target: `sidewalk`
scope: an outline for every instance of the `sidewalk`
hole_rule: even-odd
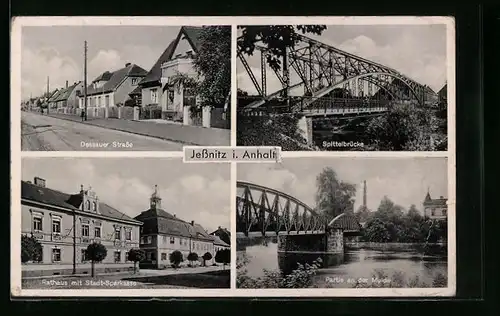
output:
[[[90,125],[146,136],[162,139],[175,142],[179,142],[187,145],[214,146],[230,146],[230,130],[173,124],[167,124],[115,119],[88,118],[87,122],[82,122],[80,116],[51,113],[47,116],[63,119]]]

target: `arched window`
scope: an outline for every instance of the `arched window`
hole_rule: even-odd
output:
[[[92,210],[95,211],[97,210],[97,205],[95,201],[92,203]]]
[[[86,202],[86,209],[89,210],[90,210],[90,202],[88,199]]]

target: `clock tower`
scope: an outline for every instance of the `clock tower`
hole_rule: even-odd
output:
[[[157,209],[161,209],[161,199],[158,194],[158,187],[159,186],[155,185],[155,189],[153,194],[151,195],[150,202],[150,209],[156,210]]]

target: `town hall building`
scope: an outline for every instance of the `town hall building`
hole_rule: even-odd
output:
[[[72,274],[74,266],[76,274],[91,274],[91,264],[86,254],[87,245],[95,242],[100,243],[107,248],[107,256],[103,261],[95,265],[95,273],[110,272],[133,271],[133,262],[128,261],[128,251],[139,248],[139,238],[141,223],[100,200],[96,193],[90,188],[84,189],[82,184],[79,192],[71,194],[48,188],[45,180],[36,176],[33,181],[21,181],[21,219],[22,223],[21,234],[35,237],[42,246],[41,256],[22,265],[22,277],[63,275]]]

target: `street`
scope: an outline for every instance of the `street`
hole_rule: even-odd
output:
[[[182,144],[165,140],[104,128],[41,115],[27,112],[21,112],[21,147],[23,151],[121,151],[125,150],[134,151],[178,151],[182,150]]]

